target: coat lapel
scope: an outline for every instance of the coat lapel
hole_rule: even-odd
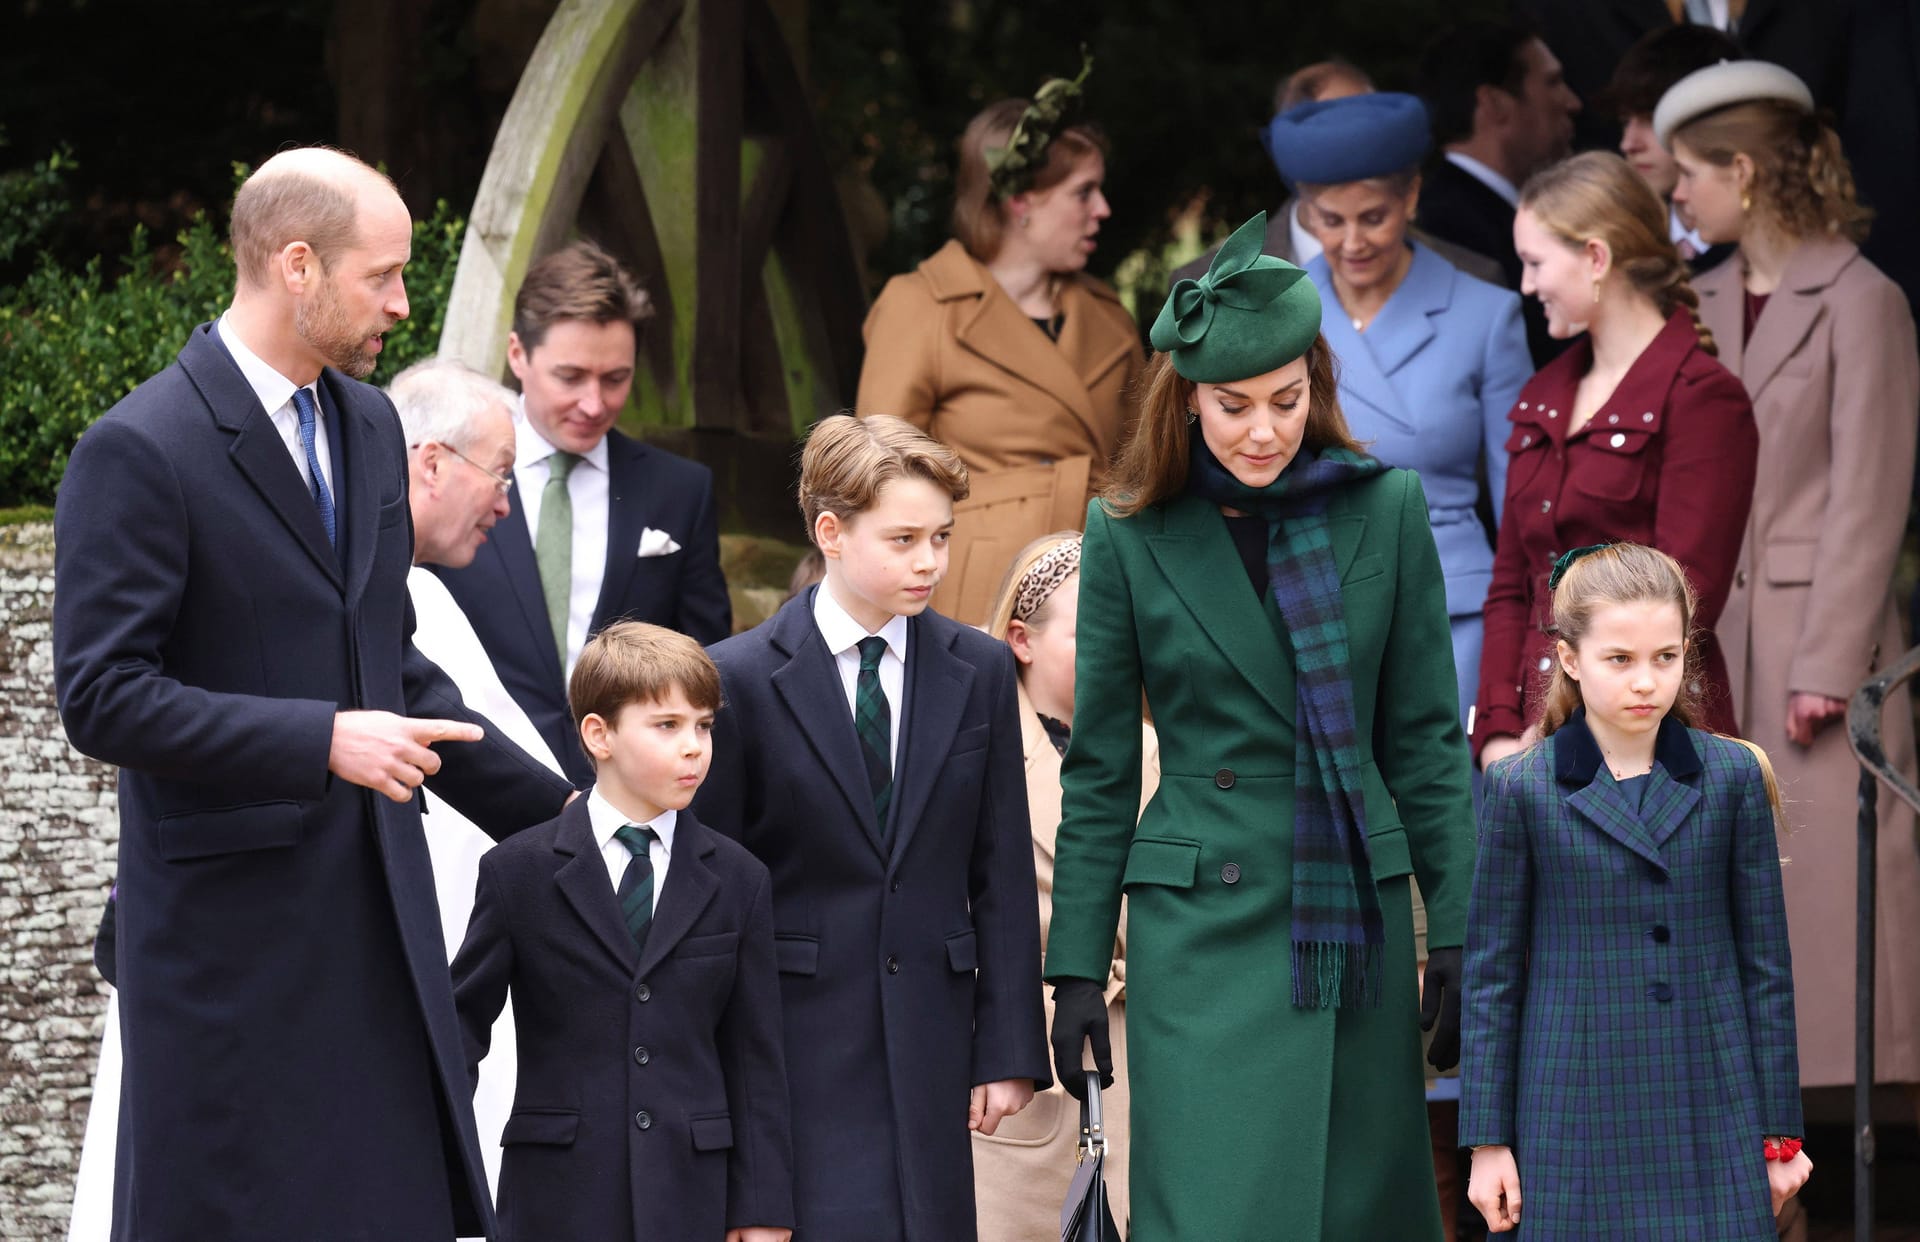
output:
[[[1744,381],[1745,340],[1742,330],[1742,288],[1739,275],[1739,264],[1730,256],[1728,260],[1693,279],[1693,285],[1700,299],[1700,317],[1714,336],[1721,364]]]
[[[1411,265],[1401,284],[1376,317],[1365,336],[1380,370],[1391,376],[1436,338],[1435,317],[1448,310],[1451,300],[1454,269],[1430,249],[1415,244]]]
[[[609,521],[607,552],[601,587],[590,628],[596,631],[615,615],[638,565],[637,548],[651,512],[650,498],[643,484],[645,446],[617,432],[608,433]]]
[[[564,673],[560,661],[557,638],[548,615],[537,563],[516,478],[510,490],[510,514],[493,527],[489,541],[496,551],[512,597],[526,626],[531,649],[540,653],[538,657],[547,670],[549,684],[564,686]]]
[[[357,604],[368,583],[375,557],[381,491],[376,472],[381,456],[377,442],[378,426],[358,402],[349,402],[343,380],[330,370],[323,372],[321,385],[335,418],[333,427],[342,440],[341,456],[345,464],[344,478],[336,472],[336,522],[340,538],[347,603],[350,610]],[[348,484],[359,494],[349,503]]]
[[[794,718],[794,723],[840,791],[877,854],[886,855],[853,722],[838,669],[813,620],[810,595],[797,602],[802,606],[783,608],[770,623],[772,644],[790,658],[772,677],[772,684]]]
[[[716,852],[707,829],[684,810],[677,815],[669,866],[638,961],[637,974],[644,975],[653,970],[693,926],[718,892],[719,882],[707,860]]]
[[[1384,422],[1407,432],[1414,431],[1413,421],[1392,385],[1375,352],[1375,346],[1382,344],[1380,321],[1387,314],[1384,310],[1368,333],[1355,331],[1349,317],[1339,305],[1324,256],[1319,256],[1309,266],[1324,303],[1333,306],[1333,312],[1323,316],[1322,330],[1340,363],[1339,382],[1342,399],[1362,402]]]
[[[1779,284],[1759,318],[1740,360],[1742,377],[1756,401],[1766,385],[1801,346],[1825,313],[1823,293],[1858,252],[1851,243],[1824,238],[1802,243],[1791,256]]]
[[[1608,772],[1600,772],[1590,782],[1567,797],[1567,805],[1607,835],[1664,871],[1666,866],[1658,846],[1647,831]]]
[[[593,838],[585,797],[576,799],[562,811],[553,847],[556,854],[570,857],[556,872],[555,880],[569,906],[614,958],[624,973],[632,975],[638,962],[637,949],[625,923],[601,850]]]
[[[313,500],[271,418],[208,324],[196,330],[178,356],[183,369],[207,402],[218,425],[235,434],[229,452],[237,469],[254,487],[307,555],[339,590],[345,586],[338,558],[329,544]]]
[[[975,669],[950,651],[951,635],[940,631],[957,624],[930,612],[909,619],[904,731],[898,749],[901,759],[895,770],[895,797],[892,805],[893,859],[903,858],[926,808],[934,784],[953,743],[969,697]]]
[[[1111,290],[1088,279],[1070,280],[1062,288],[1060,305],[1065,317],[1057,349],[1076,374],[1083,395],[1090,394],[1103,378],[1131,355],[1139,355],[1138,338],[1129,333],[1119,339],[1095,330],[1096,317],[1123,307]],[[1093,418],[1090,396],[1082,418],[1102,460],[1111,457],[1119,447],[1115,438],[1122,424],[1103,422]],[[1112,302],[1112,308],[1101,308],[1099,302]]]
[[[1668,869],[1661,848],[1686,821],[1701,797],[1695,784],[1703,767],[1683,725],[1669,718],[1662,723],[1655,745],[1655,759],[1638,813],[1631,806],[1603,762],[1599,747],[1585,721],[1584,711],[1579,711],[1552,735],[1556,775],[1562,786],[1573,790],[1566,797],[1567,805],[1596,827],[1664,872]]]

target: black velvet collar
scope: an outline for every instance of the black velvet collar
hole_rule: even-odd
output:
[[[1562,783],[1582,787],[1592,782],[1603,762],[1601,751],[1588,725],[1583,708],[1577,710],[1552,736],[1556,777]],[[1674,779],[1684,779],[1700,773],[1702,764],[1685,727],[1670,715],[1662,721],[1656,740],[1655,759]]]

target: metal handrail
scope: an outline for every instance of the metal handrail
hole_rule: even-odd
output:
[[[1883,783],[1920,812],[1920,789],[1905,778],[1887,758],[1883,741],[1882,720],[1885,703],[1898,687],[1920,675],[1920,648],[1915,648],[1893,665],[1865,683],[1850,700],[1847,717],[1849,743],[1862,768],[1858,789],[1858,890],[1856,940],[1856,1064],[1854,1098],[1855,1144],[1854,1193],[1855,1236],[1858,1242],[1872,1242],[1875,1215],[1873,1177],[1876,1152],[1872,1115],[1872,1091],[1874,1083],[1876,877],[1877,873],[1878,785]]]

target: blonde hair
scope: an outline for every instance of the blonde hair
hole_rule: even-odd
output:
[[[582,650],[569,680],[568,702],[576,725],[593,713],[612,723],[627,704],[661,702],[677,688],[697,710],[718,712],[722,701],[721,680],[717,667],[695,639],[660,626],[631,620],[614,622],[592,637]]]
[[[1081,540],[1081,534],[1073,531],[1060,531],[1037,537],[1018,552],[996,591],[985,628],[988,633],[997,639],[1006,640],[1019,596],[1029,574],[1043,557],[1062,545]],[[1044,626],[1054,598],[1061,587],[1057,587],[1024,621],[1033,628]],[[1069,577],[1077,576],[1077,569]]]
[[[820,420],[813,428],[802,451],[799,503],[811,541],[819,515],[830,511],[844,523],[873,506],[882,487],[900,477],[924,478],[957,502],[966,498],[970,489],[967,470],[955,451],[895,416],[839,414]]]
[[[977,262],[988,263],[999,253],[1008,222],[1003,200],[993,189],[986,151],[1007,144],[1030,100],[1006,98],[988,106],[974,117],[960,138],[952,223],[953,234]],[[1062,127],[1047,146],[1044,164],[1032,174],[1029,191],[1046,191],[1068,178],[1085,157],[1096,154],[1104,156],[1108,149],[1107,140],[1095,126],[1083,123]]]
[[[1699,297],[1690,284],[1689,269],[1670,239],[1668,209],[1625,160],[1613,152],[1591,151],[1561,161],[1530,177],[1521,191],[1520,208],[1529,211],[1544,229],[1569,247],[1578,250],[1592,239],[1607,244],[1615,266],[1635,291],[1652,300],[1663,316],[1671,316],[1677,307],[1686,307],[1703,352],[1717,356],[1717,344],[1698,314]]]
[[[1140,419],[1133,434],[1124,446],[1102,502],[1106,512],[1115,517],[1128,517],[1144,508],[1173,499],[1183,493],[1188,482],[1191,430],[1188,416],[1195,399],[1196,385],[1178,374],[1168,354],[1155,353],[1141,378]],[[1323,335],[1318,335],[1306,354],[1310,396],[1308,415],[1301,448],[1317,452],[1333,446],[1359,452],[1362,447],[1352,436],[1338,402],[1338,375],[1334,354]]]
[[[1765,99],[1744,101],[1711,111],[1676,128],[1669,143],[1670,148],[1682,143],[1708,163],[1724,168],[1732,164],[1736,155],[1745,153],[1754,165],[1755,179],[1749,190],[1757,207],[1774,217],[1785,230],[1799,239],[1831,233],[1859,243],[1866,239],[1873,213],[1858,201],[1854,180],[1838,134],[1819,118],[1785,102]]]

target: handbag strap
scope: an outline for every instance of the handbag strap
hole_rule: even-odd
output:
[[[1080,1102],[1080,1134],[1077,1163],[1092,1157],[1104,1156],[1108,1149],[1108,1141],[1103,1124],[1100,1075],[1097,1071],[1087,1071],[1085,1089]]]

